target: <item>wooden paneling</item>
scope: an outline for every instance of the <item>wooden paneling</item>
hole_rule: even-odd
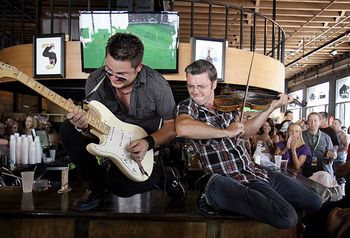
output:
[[[182,222],[173,222],[169,223],[163,222],[132,221],[131,221],[110,220],[91,221],[89,228],[89,238],[98,238],[102,237],[107,238],[121,237],[128,238],[140,238],[138,237],[147,238],[178,238],[182,237],[201,238],[206,237],[206,223]]]
[[[39,237],[62,238],[74,238],[74,219],[5,219],[1,218],[0,221],[0,238],[29,238]]]
[[[284,66],[278,61],[267,56],[255,53],[251,75],[250,85],[268,89],[280,92],[284,92]],[[246,84],[253,53],[249,51],[231,48],[226,48],[225,75],[225,83],[242,85]],[[0,60],[1,60],[15,66],[21,71],[30,76],[32,75],[31,61],[32,47],[31,45],[24,45],[7,48],[0,51]],[[74,79],[86,79],[88,74],[82,72],[80,53],[80,42],[71,41],[66,43],[66,55],[65,59],[66,71],[66,78],[61,80]],[[184,69],[192,62],[192,48],[190,43],[180,43],[179,52],[179,69],[177,74],[164,74],[164,77],[168,80],[178,80],[182,81],[186,80]],[[26,56],[27,60],[17,60],[19,52]]]
[[[85,236],[89,238],[112,238],[116,237],[121,238],[180,238],[184,237],[199,238],[210,238],[214,237],[219,238],[261,238],[275,238],[279,237],[288,238],[297,238],[296,228],[288,229],[278,229],[262,223],[246,220],[237,220],[226,222],[220,220],[208,222],[183,222],[179,221],[167,222],[159,222],[143,220],[125,220],[121,219],[111,220],[105,220],[69,219],[65,218],[59,219],[31,219],[0,219],[0,238],[30,238],[43,237],[60,238],[62,237],[69,238]]]
[[[241,222],[237,221],[235,222],[226,222],[221,224],[221,238],[249,238],[253,237],[260,238],[258,237],[265,238],[297,238],[297,228],[287,229],[278,229],[268,225],[251,221],[243,221]]]
[[[13,93],[11,92],[4,91],[0,90],[0,102],[1,100],[0,107],[0,112],[11,111],[13,111]],[[0,115],[1,117],[4,115]]]
[[[0,187],[0,237],[31,238],[43,237],[108,238],[120,237],[125,238],[227,238],[260,238],[295,238],[296,231],[295,227],[289,230],[277,229],[270,226],[241,216],[227,215],[212,217],[202,215],[195,204],[199,196],[197,191],[189,190],[184,206],[176,207],[170,205],[168,197],[164,191],[155,190],[125,198],[118,197],[110,193],[105,194],[104,201],[98,208],[84,212],[75,212],[69,209],[72,203],[82,195],[85,186],[80,183],[76,183],[70,179],[71,192],[63,194],[57,193],[57,189],[50,188],[44,191],[34,191],[30,194],[23,194],[21,187],[17,186]]]

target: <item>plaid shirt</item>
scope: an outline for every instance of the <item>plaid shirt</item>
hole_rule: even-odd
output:
[[[218,174],[229,176],[241,183],[249,183],[249,181],[260,179],[267,182],[267,174],[265,170],[255,167],[245,146],[245,141],[238,136],[237,137],[231,138],[226,137],[222,138],[190,140],[193,147],[200,156],[200,161],[206,173],[211,174],[217,173]],[[218,111],[213,112],[208,110],[205,106],[199,106],[190,98],[183,101],[176,107],[176,115],[185,114],[190,115],[195,119],[214,127],[223,129],[226,128],[238,118],[239,113],[236,111],[227,113]]]

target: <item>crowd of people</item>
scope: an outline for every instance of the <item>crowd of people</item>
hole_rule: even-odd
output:
[[[123,151],[138,164],[140,171],[149,178],[141,182],[136,182],[124,174],[123,169],[113,163],[101,164],[94,154],[88,152],[86,146],[91,143],[96,143],[104,136],[95,128],[91,128],[87,114],[79,112],[69,112],[60,129],[60,138],[67,154],[75,164],[80,176],[89,186],[87,193],[73,203],[71,209],[78,211],[87,211],[98,207],[103,201],[105,192],[108,191],[120,197],[127,197],[154,189],[165,190],[169,196],[171,204],[175,206],[182,206],[187,197],[186,188],[177,169],[166,164],[161,155],[155,155],[152,172],[148,175],[143,168],[143,160],[148,150],[157,151],[159,147],[170,143],[177,136],[185,139],[199,156],[199,164],[205,175],[199,180],[200,194],[197,203],[199,210],[206,215],[214,215],[223,212],[242,215],[278,228],[291,228],[298,223],[300,210],[310,214],[320,211],[323,204],[322,197],[312,189],[299,181],[281,172],[267,169],[253,162],[252,155],[257,145],[262,144],[269,158],[279,155],[288,162],[289,167],[308,176],[317,171],[324,171],[344,179],[350,172],[344,166],[350,167],[350,162],[346,158],[348,141],[341,128],[341,120],[335,120],[331,128],[327,123],[327,114],[311,112],[306,121],[302,120],[294,123],[292,112],[287,111],[283,122],[275,126],[270,116],[272,112],[291,103],[293,99],[288,95],[280,94],[278,99],[272,101],[266,110],[247,120],[239,121],[241,111],[221,112],[214,107],[215,91],[217,84],[217,72],[213,64],[205,60],[197,60],[186,67],[187,89],[190,97],[176,105],[170,86],[162,75],[142,63],[144,48],[142,42],[134,35],[123,33],[116,33],[107,41],[105,65],[90,74],[86,82],[85,91],[87,99],[100,102],[116,117],[123,122],[143,128],[147,135],[141,138],[132,139]],[[28,134],[35,123],[29,116],[22,131]],[[99,115],[106,113],[105,109],[94,108],[89,112]],[[6,127],[10,134],[16,127],[6,122]],[[16,129],[20,130],[18,122]]]
[[[257,134],[250,138],[253,153],[258,143],[262,144],[268,157],[273,159],[273,155],[282,155],[282,159],[288,160],[288,165],[290,169],[298,170],[308,177],[317,171],[325,171],[336,176],[335,172],[338,167],[346,162],[347,155],[349,144],[349,136],[345,130],[341,128],[342,124],[341,119],[334,119],[331,127],[328,123],[328,112],[313,112],[309,114],[305,122],[302,120],[293,122],[293,114],[290,110],[285,113],[285,120],[281,123],[275,125],[272,119],[268,118]],[[338,183],[345,182],[342,179],[338,179]]]
[[[34,113],[32,114],[27,114],[24,119],[9,117],[6,118],[2,121],[0,121],[0,144],[4,145],[8,145],[10,136],[17,133],[21,135],[34,135],[35,132],[32,130],[46,130],[50,134],[56,134],[56,129],[52,126],[47,117],[42,115],[39,113],[36,114]]]

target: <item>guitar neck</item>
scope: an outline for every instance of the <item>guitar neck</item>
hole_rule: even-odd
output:
[[[69,112],[77,112],[85,114],[88,120],[88,124],[92,127],[103,133],[108,133],[109,128],[110,127],[101,121],[96,117],[90,113],[89,112],[85,112],[81,107],[77,106],[71,101],[64,98],[54,92],[37,81],[21,72],[20,72],[17,77],[16,79],[49,100],[55,104]]]

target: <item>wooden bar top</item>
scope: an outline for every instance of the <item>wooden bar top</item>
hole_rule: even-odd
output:
[[[58,189],[52,187],[44,191],[34,191],[30,193],[23,193],[21,187],[17,186],[0,187],[0,238],[5,237],[23,238],[46,237],[89,238],[112,237],[173,238],[185,237],[198,238],[229,238],[233,237],[250,238],[258,237],[271,238],[281,237],[288,238],[296,238],[298,230],[296,226],[290,229],[278,229],[263,223],[240,216],[229,215],[209,217],[201,214],[196,206],[198,191],[189,191],[187,200],[183,207],[174,207],[169,204],[169,199],[166,193],[158,190],[154,190],[127,198],[123,198],[107,193],[104,201],[97,209],[85,212],[76,212],[69,209],[74,201],[82,195],[84,190],[82,185],[72,186],[72,191],[63,194],[57,193]]]
[[[199,193],[195,191],[189,191],[187,201],[183,207],[174,207],[169,204],[169,199],[166,193],[162,191],[154,190],[142,194],[138,194],[128,198],[121,198],[107,192],[104,201],[97,209],[85,212],[77,212],[70,210],[73,201],[80,197],[83,193],[82,189],[78,188],[73,188],[69,193],[57,193],[57,190],[50,188],[44,191],[34,191],[31,193],[23,193],[21,187],[15,186],[9,186],[7,187],[0,187],[0,217],[34,217],[53,217],[78,217],[82,216],[92,218],[111,218],[116,219],[117,217],[125,219],[128,218],[145,218],[153,220],[186,220],[197,221],[211,219],[216,219],[219,217],[205,217],[199,211],[196,206],[196,201]],[[220,219],[242,219],[242,216],[225,216],[220,217]]]

